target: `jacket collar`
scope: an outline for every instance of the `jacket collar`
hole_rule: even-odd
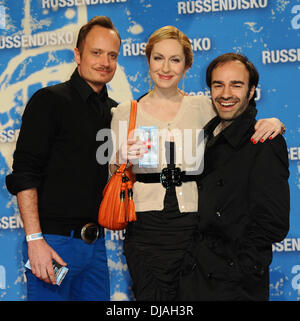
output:
[[[235,148],[237,147],[252,135],[254,130],[253,128],[256,122],[256,118],[257,110],[254,105],[249,105],[247,109],[238,117],[227,127],[218,134],[219,138],[224,137],[231,146]],[[216,127],[220,124],[221,120],[217,115],[204,127],[205,135],[209,137],[213,137],[213,132]]]
[[[78,68],[76,68],[71,77],[70,81],[84,101],[86,101],[91,97],[96,95],[102,102],[106,101],[108,97],[107,88],[105,84],[99,94],[94,91],[83,78],[79,75]]]

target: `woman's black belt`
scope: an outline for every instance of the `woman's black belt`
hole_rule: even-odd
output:
[[[172,186],[181,186],[183,182],[196,181],[199,179],[199,175],[191,175],[187,174],[187,172],[181,170],[181,169],[177,167],[175,168],[165,168],[159,173],[135,174],[135,180],[140,182],[147,183],[160,183],[167,189],[168,189]]]

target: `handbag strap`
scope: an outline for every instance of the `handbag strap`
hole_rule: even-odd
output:
[[[131,109],[129,122],[128,133],[128,138],[132,138],[133,136],[133,132],[135,128],[136,119],[137,109],[137,102],[136,100],[132,100],[131,103]]]
[[[137,108],[137,102],[136,100],[132,100],[131,103],[131,107],[129,123],[128,128],[128,138],[132,138],[133,136],[134,131],[135,127],[136,120]],[[119,171],[123,172],[125,169],[127,165],[128,164],[121,164],[119,170]]]

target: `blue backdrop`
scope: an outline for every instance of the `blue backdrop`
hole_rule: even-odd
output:
[[[144,50],[147,39],[154,30],[165,25],[175,25],[190,37],[195,56],[193,68],[188,72],[185,82],[185,91],[195,95],[210,95],[204,79],[206,67],[211,60],[222,53],[236,51],[247,55],[257,67],[261,76],[258,91],[258,101],[259,117],[278,117],[287,125],[286,139],[290,156],[291,223],[290,232],[284,241],[273,246],[274,259],[270,269],[270,299],[295,301],[300,299],[300,226],[299,222],[300,156],[299,96],[300,71],[300,0],[205,0],[201,1],[147,0],[0,0],[0,219],[0,300],[26,300],[26,283],[22,259],[21,246],[24,236],[22,225],[15,198],[8,193],[5,186],[5,176],[11,171],[12,157],[20,126],[21,117],[25,104],[33,93],[39,88],[68,79],[75,67],[73,60],[73,49],[80,26],[96,15],[105,15],[110,17],[120,32],[123,40],[116,74],[109,86],[110,96],[119,102],[138,97],[148,90],[148,75]],[[123,231],[107,233],[106,238],[111,276],[111,300],[132,300],[130,288],[130,279],[122,250]]]

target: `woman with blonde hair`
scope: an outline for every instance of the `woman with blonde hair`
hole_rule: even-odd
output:
[[[130,274],[133,282],[132,287],[136,300],[150,301],[171,301],[177,299],[177,287],[184,255],[189,248],[197,225],[198,199],[197,179],[201,171],[204,148],[203,131],[201,130],[207,122],[215,116],[210,99],[203,96],[186,96],[178,88],[178,84],[188,69],[193,65],[193,55],[192,48],[188,37],[174,26],[166,26],[157,30],[150,36],[145,51],[149,67],[149,75],[154,84],[153,89],[139,99],[138,104],[136,123],[136,134],[134,139],[126,141],[126,135],[120,134],[121,122],[129,120],[130,110],[130,102],[126,102],[113,109],[113,117],[111,126],[116,138],[116,145],[118,150],[115,160],[115,166],[128,159],[133,165],[133,170],[136,178],[133,195],[137,216],[137,221],[128,224],[124,244],[124,250]],[[257,141],[266,134],[273,133],[273,137],[280,132],[280,121],[276,120],[263,120],[258,123],[260,128],[253,138]],[[147,141],[143,138],[147,135]]]

